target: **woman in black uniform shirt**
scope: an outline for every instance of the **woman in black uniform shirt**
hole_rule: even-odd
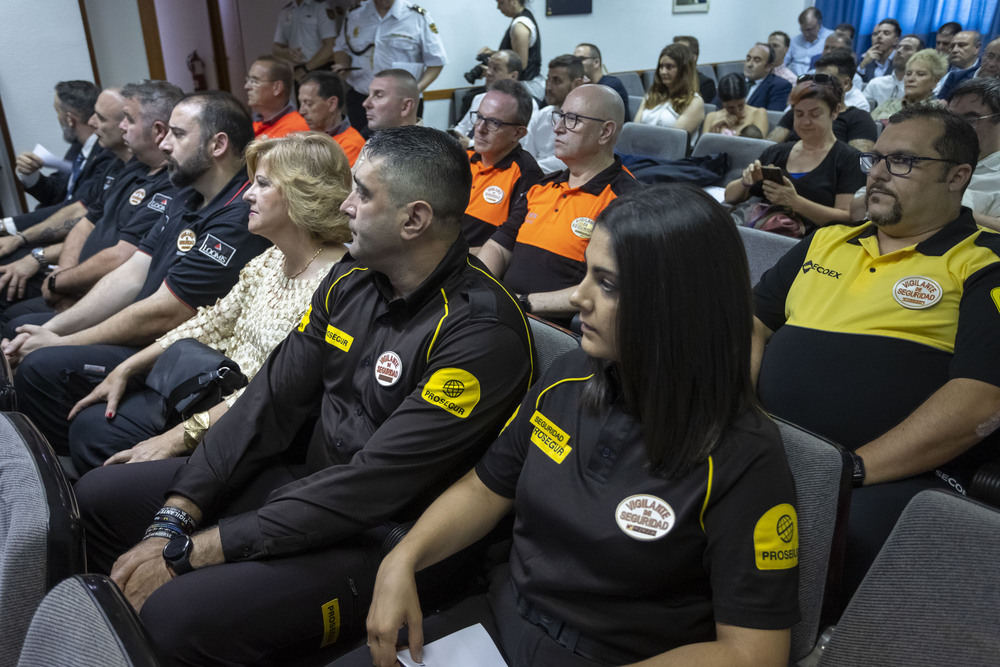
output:
[[[790,628],[797,620],[797,529],[793,486],[775,425],[756,407],[749,371],[752,314],[747,264],[738,233],[721,207],[695,187],[663,185],[620,197],[601,213],[586,253],[588,271],[572,299],[582,315],[582,349],[566,355],[535,385],[482,461],[434,503],[380,567],[368,621],[370,650],[376,665],[394,665],[398,629],[407,624],[411,649],[420,656],[425,628],[428,640],[478,621],[485,625],[511,665],[694,664],[704,665],[787,664]],[[413,573],[482,538],[512,507],[517,511],[509,565],[494,571],[490,592],[422,622]]]

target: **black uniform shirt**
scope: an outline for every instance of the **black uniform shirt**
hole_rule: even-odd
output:
[[[142,238],[161,217],[172,198],[180,189],[171,185],[167,168],[162,168],[151,176],[149,166],[133,157],[121,172],[114,178],[112,186],[106,191],[100,201],[88,207],[88,217],[95,225],[81,249],[80,262],[86,260],[101,250],[112,247],[120,241],[125,241],[137,246]]]
[[[710,458],[680,478],[669,480],[649,474],[641,427],[617,401],[592,414],[582,405],[582,391],[592,372],[582,349],[564,355],[530,391],[513,418],[476,468],[479,478],[495,493],[515,500],[514,542],[510,558],[512,580],[523,597],[591,639],[605,642],[609,655],[635,662],[682,645],[715,639],[715,622],[760,629],[788,629],[798,620],[797,524],[793,484],[776,427],[762,414],[746,413],[728,430]]]
[[[241,198],[248,183],[245,172],[239,171],[212,201],[200,209],[203,197],[190,187],[178,192],[166,207],[166,212],[140,242],[139,250],[152,257],[146,280],[135,301],[141,300],[155,293],[164,281],[173,295],[192,308],[212,304],[235,285],[240,271],[247,262],[268,247],[269,241],[249,232],[247,226],[249,207]]]
[[[299,327],[274,350],[238,401],[208,432],[203,442],[175,477],[170,491],[187,497],[208,513],[278,454],[286,449],[305,420],[318,410],[319,416],[308,447],[308,476],[273,491],[261,509],[220,520],[221,541],[228,562],[277,555],[334,543],[389,520],[416,517],[448,483],[469,469],[490,443],[529,385],[533,367],[528,324],[515,301],[476,259],[468,255],[468,245],[460,237],[426,281],[405,298],[396,298],[387,279],[346,255],[324,279]]]

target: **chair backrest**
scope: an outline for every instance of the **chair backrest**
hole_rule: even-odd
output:
[[[715,184],[722,186],[739,177],[748,164],[759,157],[763,150],[774,143],[764,139],[755,139],[744,137],[710,133],[701,135],[692,152],[692,156],[698,156],[722,152],[729,155],[729,171]]]
[[[841,579],[851,487],[851,472],[850,457],[844,449],[827,440],[780,419],[776,419],[796,489],[796,504],[799,526],[799,593],[800,621],[792,628],[791,655],[793,663],[809,654],[816,642],[820,628],[835,621],[833,616],[839,608],[837,596]]]
[[[704,112],[706,115],[713,112],[717,110],[717,109],[716,105],[707,102],[705,103],[704,104]]]
[[[921,492],[910,501],[856,593],[848,605],[820,659],[820,666],[859,665],[977,665],[996,664],[1000,655],[1000,557],[1000,511],[949,492],[934,490]]]
[[[620,154],[629,155],[647,156],[665,160],[677,160],[685,157],[687,148],[688,135],[685,130],[677,128],[653,126],[639,123],[627,122],[623,127],[616,144],[615,150]]]
[[[701,73],[711,79],[717,83],[717,79],[715,70],[713,65],[709,64],[698,64],[697,67],[697,71]],[[711,102],[711,100],[706,100],[706,102]]]
[[[716,63],[715,66],[715,71],[719,80],[730,73],[743,73],[744,61],[740,60],[738,61],[731,61]]]
[[[630,118],[626,118],[626,122],[630,122],[635,116],[639,109],[644,97],[643,95],[629,95],[629,109],[631,116]]]
[[[784,116],[785,115],[785,111],[766,110],[768,121],[769,128],[769,132],[777,127],[778,127],[779,123]]]
[[[773,233],[745,227],[738,228],[741,235],[749,264],[751,285],[756,285],[763,273],[770,268],[792,247],[797,243],[796,239]]]
[[[642,70],[641,77],[644,85],[645,91],[649,89],[653,82],[656,70],[654,69]]]
[[[452,95],[450,113],[449,112],[450,121],[450,125],[455,126],[461,119],[462,113],[462,104],[464,96],[470,91],[475,89],[475,87],[454,88]]]
[[[38,607],[31,622],[17,666],[22,667],[48,667],[52,665],[72,665],[76,667],[153,667],[159,664],[138,618],[115,584],[103,575],[88,574],[70,577],[55,587],[44,599]]]
[[[0,665],[15,664],[32,615],[47,591],[65,577],[84,570],[83,532],[78,509],[71,489],[61,470],[56,456],[45,440],[24,415],[17,413],[2,413],[0,417],[0,629]]]
[[[610,73],[610,75],[620,79],[626,91],[630,95],[642,95],[646,92],[641,78],[636,71],[625,71],[621,72]]]
[[[17,411],[17,406],[16,395],[13,383],[13,374],[9,363],[5,355],[0,355],[0,411],[6,412]]]
[[[534,341],[537,363],[535,378],[541,377],[558,357],[580,345],[580,337],[568,330],[537,317],[529,314],[529,323]]]

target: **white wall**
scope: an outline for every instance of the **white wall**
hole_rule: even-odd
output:
[[[30,149],[38,142],[60,155],[67,149],[53,108],[54,86],[58,81],[76,79],[93,80],[93,72],[77,0],[46,0],[42,2],[23,2],[12,0],[0,0],[0,93],[15,154]],[[5,170],[0,183],[6,213],[13,213],[9,206],[12,194],[9,170]],[[33,207],[34,202],[29,196],[29,202]]]
[[[204,0],[155,0],[155,5],[163,56],[166,79],[186,92],[191,92],[194,88],[194,81],[187,65],[187,59],[190,53],[196,50],[199,58],[203,61],[209,89],[218,88],[218,81],[207,8]]]
[[[133,0],[84,0],[91,33],[100,81],[103,87],[123,86],[127,83],[136,82],[149,78],[149,69],[137,3]]]

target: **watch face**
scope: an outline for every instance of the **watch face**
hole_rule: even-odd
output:
[[[163,549],[163,558],[169,562],[172,562],[184,557],[190,550],[191,541],[189,536],[181,535],[171,539]]]

